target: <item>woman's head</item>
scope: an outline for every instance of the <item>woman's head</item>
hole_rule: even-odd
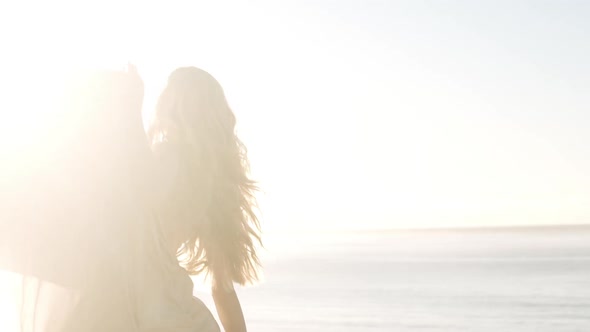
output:
[[[162,209],[162,220],[165,228],[171,229],[180,247],[179,254],[184,256],[187,270],[192,273],[211,272],[215,281],[225,283],[232,281],[242,284],[255,280],[258,261],[254,246],[260,242],[258,221],[254,211],[254,193],[258,187],[248,176],[248,162],[245,147],[235,134],[236,119],[226,100],[222,87],[209,73],[194,67],[185,67],[173,71],[158,101],[153,123],[148,133],[154,152],[174,175],[171,188],[166,196]]]

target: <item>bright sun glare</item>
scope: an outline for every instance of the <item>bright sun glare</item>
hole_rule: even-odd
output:
[[[338,2],[280,2],[235,3],[187,1],[183,4],[152,6],[151,2],[105,0],[91,4],[59,0],[39,2],[32,11],[26,2],[10,1],[14,11],[0,9],[0,29],[8,32],[0,68],[0,180],[2,185],[44,165],[43,152],[48,149],[47,134],[67,75],[79,69],[123,69],[128,61],[136,65],[145,82],[144,125],[150,120],[153,106],[169,72],[177,66],[194,65],[210,71],[220,82],[238,119],[239,134],[249,149],[253,175],[262,189],[263,230],[290,231],[299,227],[312,233],[322,230],[561,224],[589,222],[590,214],[590,189],[587,119],[587,62],[584,23],[573,16],[560,20],[557,13],[535,15],[524,5],[496,12],[474,11],[480,17],[452,11],[453,6],[388,1],[342,5]],[[0,324],[15,311],[6,302],[10,275],[0,273]],[[475,1],[470,7],[487,7]],[[500,17],[506,24],[494,24]]]

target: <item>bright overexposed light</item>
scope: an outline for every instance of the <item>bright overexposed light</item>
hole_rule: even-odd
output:
[[[136,64],[145,81],[145,125],[149,123],[157,97],[170,71],[179,66],[194,65],[207,70],[219,80],[238,119],[238,132],[250,151],[253,175],[265,192],[261,197],[266,230],[287,227],[327,228],[433,227],[455,225],[494,225],[518,223],[567,223],[588,218],[588,179],[583,173],[587,164],[580,142],[588,140],[583,132],[583,94],[576,94],[575,86],[585,86],[564,68],[567,61],[554,61],[555,67],[543,65],[542,56],[553,56],[524,45],[512,45],[505,28],[489,29],[475,24],[474,29],[464,29],[464,17],[451,24],[418,3],[406,6],[413,9],[407,18],[391,4],[382,3],[382,8],[350,5],[329,6],[319,3],[261,1],[256,4],[178,1],[164,7],[145,3],[108,1],[92,7],[57,0],[31,16],[35,24],[23,25],[11,37],[19,47],[18,52],[3,59],[0,89],[11,92],[1,99],[1,149],[17,155],[38,143],[39,131],[51,117],[47,100],[51,98],[65,69],[85,66],[122,67],[128,60]],[[572,89],[544,76],[554,72],[565,81],[570,77]],[[0,22],[0,28],[19,24],[20,20],[14,15]],[[47,32],[35,45],[20,42]],[[527,36],[514,30],[524,40],[536,40],[543,33]],[[524,54],[537,58],[538,69]],[[549,42],[538,39],[538,45],[548,47]],[[490,39],[476,37],[478,33],[489,34]]]
[[[20,311],[19,305],[20,301],[19,297],[22,295],[20,286],[21,286],[22,277],[16,274],[6,271],[0,270],[0,331],[7,332],[17,332],[19,327]]]

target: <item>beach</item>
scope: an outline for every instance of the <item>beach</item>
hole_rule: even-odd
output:
[[[500,331],[590,331],[590,227],[564,227],[559,228],[519,228],[503,229],[349,232],[314,234],[284,234],[275,238],[277,243],[269,246],[265,262],[264,282],[256,286],[238,289],[250,331]],[[196,293],[208,303],[212,304],[207,294]]]

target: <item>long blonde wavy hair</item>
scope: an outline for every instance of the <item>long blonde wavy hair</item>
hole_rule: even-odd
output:
[[[205,71],[194,67],[182,67],[173,71],[158,101],[152,124],[147,134],[155,154],[170,172],[174,174],[160,214],[164,227],[175,234],[178,250],[177,255],[189,273],[210,275],[215,284],[229,285],[232,281],[242,285],[256,281],[259,262],[255,247],[261,245],[260,225],[255,212],[255,193],[258,189],[256,184],[249,176],[249,165],[246,148],[235,133],[236,119],[226,100],[222,87],[215,78]]]

